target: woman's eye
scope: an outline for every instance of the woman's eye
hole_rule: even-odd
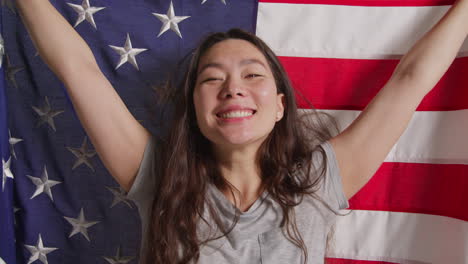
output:
[[[202,82],[206,82],[216,80],[221,80],[218,78],[208,78],[206,79]]]
[[[258,74],[249,74],[245,77],[250,78],[262,76]]]

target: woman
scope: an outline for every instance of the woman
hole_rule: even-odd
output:
[[[156,139],[134,119],[110,84],[100,71],[88,46],[72,28],[47,1],[17,0],[20,13],[42,58],[64,83],[80,120],[107,169],[139,207],[143,225],[142,257],[149,263],[323,263],[325,240],[337,210],[348,207],[347,200],[363,186],[375,172],[405,129],[419,103],[434,86],[450,65],[468,33],[468,0],[458,0],[437,25],[415,44],[401,60],[390,79],[356,120],[340,134],[333,137],[317,128],[310,131],[297,115],[293,93],[287,77],[275,56],[262,41],[250,34],[236,30],[212,35],[203,40],[192,57],[174,103],[177,107],[172,128],[167,139]],[[312,133],[311,139],[304,136]]]

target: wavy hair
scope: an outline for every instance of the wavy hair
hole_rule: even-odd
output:
[[[162,102],[171,101],[173,107],[170,130],[155,150],[157,159],[154,172],[156,183],[149,223],[148,248],[143,263],[183,264],[198,260],[200,255],[200,246],[208,242],[226,235],[231,231],[237,222],[239,215],[238,211],[230,228],[223,228],[212,204],[205,198],[208,184],[213,184],[221,190],[230,190],[234,196],[235,188],[223,178],[217,165],[216,159],[210,147],[211,143],[200,131],[197,124],[193,99],[194,90],[200,58],[215,44],[228,39],[239,39],[249,41],[264,55],[274,76],[277,92],[284,94],[284,116],[274,127],[257,152],[263,187],[281,207],[283,212],[282,229],[287,239],[301,249],[306,263],[308,257],[307,250],[296,224],[293,208],[301,202],[304,195],[309,195],[316,199],[321,200],[316,193],[318,186],[326,171],[326,159],[325,150],[318,145],[331,138],[333,133],[339,132],[334,117],[315,110],[312,105],[306,114],[298,112],[295,95],[297,95],[282,65],[272,50],[259,37],[240,29],[232,29],[226,32],[213,33],[206,36],[189,56],[188,64],[180,65],[181,75],[175,73],[174,78],[170,78],[160,92],[166,92]],[[202,215],[206,208],[215,224],[223,231],[221,236],[201,240],[197,234],[197,224],[201,221],[209,222]],[[314,169],[311,160],[312,155],[321,155],[323,167]],[[310,177],[299,177],[306,174]]]

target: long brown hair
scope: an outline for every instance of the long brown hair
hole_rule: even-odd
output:
[[[200,220],[205,221],[202,214],[206,208],[218,226],[220,219],[214,212],[213,205],[206,200],[207,184],[213,184],[222,191],[228,188],[233,194],[234,188],[222,177],[211,149],[211,142],[202,135],[197,125],[193,100],[193,95],[200,58],[215,44],[228,39],[242,39],[250,42],[263,54],[268,62],[274,76],[278,93],[284,93],[284,117],[277,123],[257,152],[263,187],[281,207],[283,211],[283,220],[281,224],[289,240],[303,251],[307,263],[307,249],[296,225],[293,208],[301,202],[304,195],[309,195],[320,200],[315,192],[326,171],[326,156],[323,148],[317,146],[332,137],[332,128],[338,131],[336,121],[330,116],[317,111],[313,107],[305,114],[298,113],[294,90],[288,77],[280,62],[271,49],[259,37],[240,29],[232,29],[226,32],[213,33],[205,37],[194,51],[190,54],[188,65],[182,66],[184,74],[170,79],[163,88],[170,94],[164,100],[171,100],[174,107],[171,119],[171,129],[155,150],[157,159],[154,174],[156,182],[149,227],[146,256],[142,256],[145,263],[180,264],[198,260],[201,245],[219,237],[201,241],[197,234],[197,224]],[[312,155],[321,155],[323,165],[320,170],[313,169],[311,159]],[[236,223],[238,216],[237,212],[232,227],[223,230],[223,235],[229,233]],[[299,177],[306,174],[310,177]]]

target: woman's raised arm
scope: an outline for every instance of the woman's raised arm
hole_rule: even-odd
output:
[[[65,85],[79,119],[105,166],[124,190],[128,191],[133,182],[142,159],[145,147],[150,137],[150,133],[135,119],[110,83],[101,71],[88,45],[48,0],[16,0],[16,4],[22,19],[41,57],[50,68]]]
[[[354,121],[341,133],[330,140],[335,150],[344,186],[344,191],[348,199],[354,195],[375,173],[404,131],[418,106],[426,94],[430,92],[451,65],[468,34],[468,0],[458,0],[436,24],[420,39],[414,45],[400,61],[390,79]]]

